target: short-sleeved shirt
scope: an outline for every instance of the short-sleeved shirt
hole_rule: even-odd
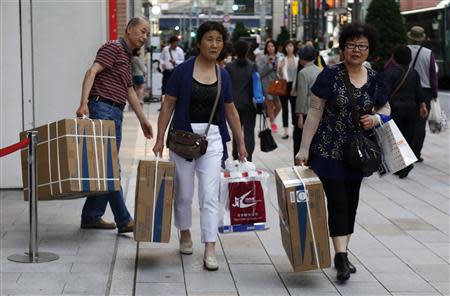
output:
[[[171,75],[169,82],[168,82],[166,94],[170,96],[176,97],[176,103],[173,118],[173,128],[182,130],[192,132],[190,113],[190,108],[192,89],[194,65],[195,63],[196,57],[192,57],[175,68]],[[231,140],[228,130],[225,113],[225,103],[233,103],[231,82],[230,77],[227,71],[223,69],[220,69],[221,77],[221,93],[218,104],[218,124],[222,140],[224,151],[223,159],[228,158],[226,143]]]
[[[333,66],[325,68],[318,76],[315,83],[311,89],[312,94],[320,98],[326,100],[326,103],[320,123],[311,145],[311,150],[310,164],[318,176],[326,178],[340,179],[349,178],[362,178],[362,171],[349,168],[343,160],[343,154],[344,148],[349,142],[351,138],[353,125],[351,114],[351,103],[349,98],[349,94],[344,82],[346,71],[341,70],[337,64]],[[388,93],[387,86],[381,75],[371,69],[367,69],[367,81],[361,88],[354,88],[354,93],[357,103],[359,115],[372,114],[374,109],[381,107],[388,101]]]
[[[131,64],[131,52],[124,41],[119,39],[119,40],[110,41],[105,44],[98,50],[95,61],[104,67],[104,70],[97,74],[94,81],[90,94],[90,96],[100,96],[121,104],[126,105],[128,94],[128,88],[132,87]]]

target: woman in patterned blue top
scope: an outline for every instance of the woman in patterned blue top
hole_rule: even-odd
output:
[[[386,84],[379,74],[363,65],[369,54],[369,49],[375,48],[375,31],[369,26],[356,23],[352,23],[344,28],[339,39],[340,48],[343,54],[345,67],[337,65],[324,69],[319,75],[311,90],[313,94],[304,128],[300,150],[297,157],[302,164],[309,164],[321,180],[327,197],[328,215],[328,224],[335,251],[334,263],[337,270],[337,279],[343,281],[347,280],[356,269],[349,261],[347,255],[347,248],[354,226],[359,197],[359,193],[363,175],[362,171],[349,168],[343,159],[344,148],[350,141],[352,134],[352,127],[351,104],[348,90],[344,82],[345,75],[349,75],[360,116],[360,125],[364,130],[369,130],[380,124],[382,116],[390,114]]]

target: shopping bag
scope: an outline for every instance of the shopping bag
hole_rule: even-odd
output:
[[[265,229],[266,216],[264,199],[267,193],[267,183],[268,173],[260,170],[256,170],[255,166],[250,162],[246,162],[242,164],[237,161],[226,162],[226,169],[221,175],[220,206],[220,213],[219,232],[230,232],[256,230]]]
[[[271,129],[267,126],[267,122],[265,114],[263,113],[260,117],[259,129],[258,136],[260,139],[260,148],[262,152],[269,152],[274,150],[278,147],[272,135]]]
[[[286,96],[287,94],[287,81],[283,79],[274,79],[276,80],[271,80],[269,84],[268,93],[273,96]]]
[[[438,99],[432,99],[430,103],[430,111],[428,119],[429,128],[432,133],[438,133],[445,129],[447,124],[447,119],[445,114],[442,110]]]
[[[416,157],[409,145],[397,126],[394,120],[390,120],[375,129],[375,134],[382,151],[382,163],[379,171],[380,175],[387,173],[394,173],[404,168],[417,161]]]

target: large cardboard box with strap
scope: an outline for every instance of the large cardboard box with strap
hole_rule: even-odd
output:
[[[298,167],[275,169],[279,211],[280,228],[282,239],[282,243],[295,272],[331,267],[331,262],[328,232],[327,215],[323,190],[322,183],[312,170]]]
[[[116,134],[114,122],[109,120],[94,120],[78,118],[74,119],[64,119],[35,128],[38,133],[37,153],[37,180],[38,186],[37,195],[39,200],[67,199],[78,198],[101,193],[117,191],[120,189],[119,170],[116,141]],[[25,200],[28,200],[28,148],[21,150],[23,186]],[[23,132],[19,134],[21,140],[27,137],[27,132]]]
[[[134,239],[137,241],[164,243],[169,242],[171,233],[172,207],[174,191],[174,182],[175,166],[173,162],[165,160],[140,160],[138,167],[135,200],[135,214]]]

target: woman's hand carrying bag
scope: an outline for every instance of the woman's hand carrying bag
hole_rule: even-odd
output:
[[[169,131],[167,145],[170,150],[174,152],[178,155],[188,160],[197,159],[204,155],[207,152],[208,142],[206,138],[217,107],[221,92],[221,75],[217,65],[216,66],[216,71],[218,82],[217,93],[216,97],[211,113],[207,127],[204,135],[200,135],[192,132],[181,130],[172,129]]]

